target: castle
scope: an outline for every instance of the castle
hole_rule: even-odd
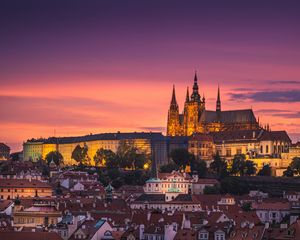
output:
[[[195,73],[193,91],[190,97],[189,90],[187,87],[186,98],[182,115],[179,112],[179,108],[176,100],[175,89],[173,85],[173,89],[171,101],[168,113],[167,132],[167,136],[189,136],[197,132],[204,133],[221,131],[242,130],[254,130],[259,129],[259,124],[254,115],[252,109],[222,111],[221,107],[220,90],[218,85],[218,88],[216,106],[216,111],[206,110],[205,103],[205,96],[201,97],[199,93],[197,73]]]

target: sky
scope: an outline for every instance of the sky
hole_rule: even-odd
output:
[[[55,1],[21,1],[9,0],[0,2],[0,141],[8,144],[14,151],[21,150],[23,142],[31,138],[55,136],[70,136],[94,133],[124,131],[166,131],[167,113],[171,98],[173,84],[175,84],[177,100],[182,111],[187,86],[192,87],[194,72],[198,72],[200,95],[206,94],[206,109],[215,109],[218,83],[221,90],[222,110],[252,108],[263,124],[269,123],[272,130],[287,130],[294,142],[300,139],[300,1],[165,1],[154,0],[144,1]]]

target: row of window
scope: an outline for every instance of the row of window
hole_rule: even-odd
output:
[[[207,148],[211,147],[212,144],[208,144],[200,143],[196,144],[192,143],[190,145],[191,148],[197,147],[202,148]]]
[[[162,186],[162,188],[169,188],[171,187],[178,188],[176,187],[181,188],[186,188],[191,187],[191,185],[185,184],[177,184],[171,183],[173,184],[161,184]],[[151,189],[151,185],[149,182],[148,187],[149,191]],[[159,187],[159,184],[155,184],[155,187]]]
[[[6,192],[19,192],[23,193],[24,191],[24,189],[18,189],[20,190],[16,189],[6,189]],[[44,189],[40,190],[35,190],[36,192],[40,192],[44,193]],[[0,192],[5,192],[5,189],[2,188],[1,190],[0,188]]]

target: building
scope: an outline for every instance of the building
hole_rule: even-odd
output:
[[[8,160],[10,156],[10,147],[3,143],[0,143],[0,160]]]
[[[57,207],[55,203],[40,201],[35,201],[32,206],[26,208],[22,206],[22,202],[21,200],[19,204],[15,204],[13,212],[13,222],[15,227],[33,227],[42,226],[47,227],[50,225],[54,225],[58,223],[58,219],[62,216],[61,212],[57,210]]]
[[[175,171],[171,173],[158,173],[158,177],[149,179],[146,183],[144,187],[144,192],[147,194],[166,194],[166,200],[174,199],[177,195],[182,194],[188,194],[192,193],[195,194],[199,194],[203,193],[203,189],[207,186],[213,186],[219,183],[216,179],[199,179],[198,175],[193,175],[192,177],[186,173],[182,173]]]
[[[213,132],[209,134],[213,137],[216,152],[222,157],[228,160],[232,159],[235,155],[244,154],[249,158],[269,157],[276,158],[280,158],[282,154],[288,152],[291,144],[291,140],[286,132],[287,131],[268,131],[264,129],[257,130],[237,130],[231,131]]]
[[[200,133],[193,133],[189,139],[188,144],[188,151],[194,155],[197,160],[202,160],[209,161],[213,159],[213,155],[215,154],[213,139],[211,135]]]
[[[31,198],[36,196],[43,197],[47,197],[52,196],[52,187],[48,184],[47,183],[36,180],[18,179],[1,179],[0,182],[0,198],[3,199],[14,199],[18,197],[31,197]]]
[[[167,136],[189,136],[196,132],[201,132],[201,133],[221,131],[236,130],[254,130],[259,129],[259,124],[256,119],[252,110],[252,109],[226,111],[221,110],[220,90],[218,86],[216,109],[215,111],[206,110],[205,103],[205,98],[203,93],[202,99],[199,93],[198,81],[197,74],[195,73],[193,89],[191,97],[189,93],[189,89],[187,89],[186,98],[184,105],[183,114],[179,113],[179,108],[176,99],[175,90],[175,86],[173,86],[173,91],[170,105],[168,113],[167,130]]]
[[[103,219],[98,220],[90,219],[86,219],[74,233],[69,239],[71,240],[76,239],[89,239],[91,240],[114,239],[111,234],[112,228],[108,222],[109,221],[107,221]]]
[[[122,133],[118,132],[116,133],[90,134],[90,135],[74,137],[63,137],[57,138],[53,137],[46,139],[33,139],[26,141],[23,145],[23,152],[25,161],[31,160],[36,161],[39,159],[44,159],[49,152],[54,151],[59,151],[62,155],[64,160],[64,164],[69,165],[76,164],[76,161],[72,159],[72,152],[78,144],[81,146],[87,146],[88,150],[88,155],[94,165],[93,158],[99,148],[107,149],[116,152],[118,148],[120,141],[126,141],[131,142],[142,152],[149,154],[155,158],[157,165],[164,165],[167,161],[167,146],[165,137],[160,133],[151,132],[145,133],[146,132]]]
[[[279,223],[289,214],[291,209],[290,204],[289,202],[258,202],[253,204],[252,203],[252,208],[255,210],[258,217],[262,223],[271,223],[269,224]]]
[[[281,154],[282,160],[286,162],[288,166],[288,164],[294,159],[292,158],[299,157],[300,157],[300,142],[296,142],[298,143],[292,144],[293,145],[289,146],[289,148],[288,152],[285,152]]]

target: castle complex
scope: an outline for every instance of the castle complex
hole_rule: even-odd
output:
[[[216,107],[216,111],[206,110],[205,103],[205,96],[201,97],[199,93],[197,74],[195,73],[193,88],[193,92],[190,96],[188,87],[187,89],[186,98],[182,115],[179,112],[179,108],[176,99],[175,90],[175,86],[173,86],[173,91],[170,106],[168,113],[167,132],[167,136],[189,136],[196,132],[205,133],[221,131],[242,130],[255,130],[259,129],[259,124],[256,119],[252,110],[252,109],[221,111],[220,89],[218,88]]]

